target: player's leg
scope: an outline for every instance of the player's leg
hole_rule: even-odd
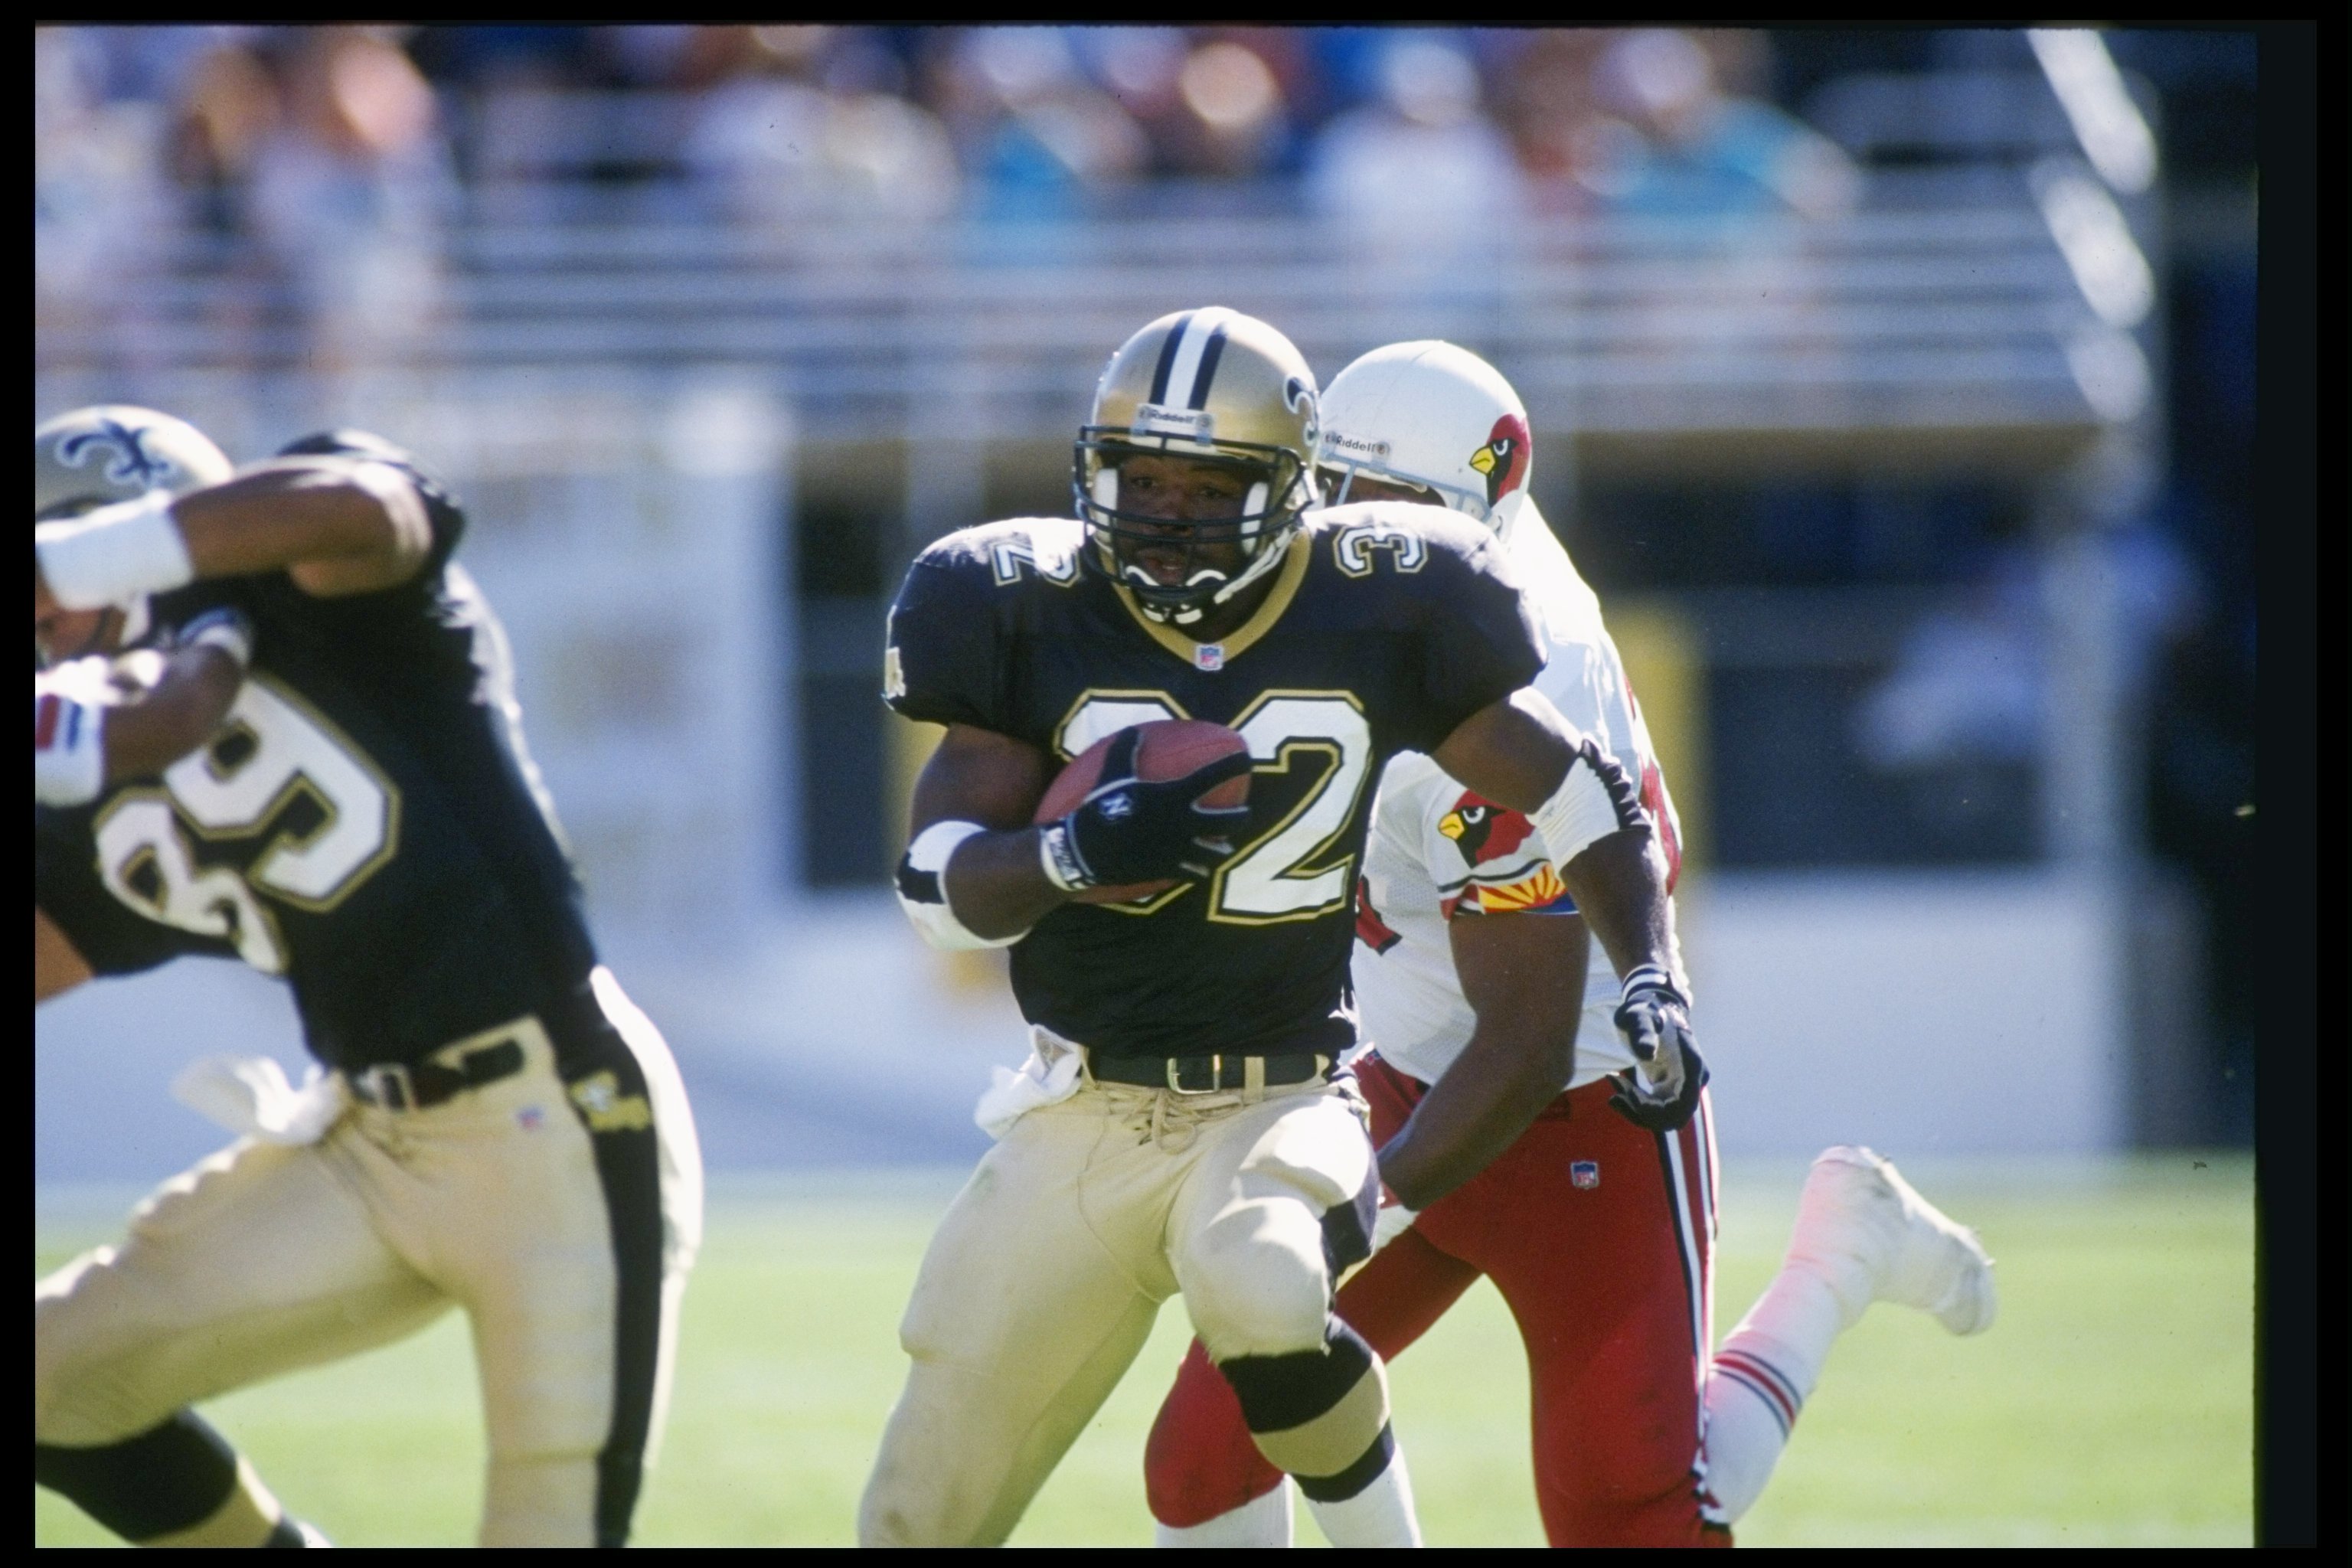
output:
[[[1415,1226],[1437,1220],[1431,1237],[1485,1268],[1513,1311],[1528,1350],[1537,1492],[1548,1538],[1553,1546],[1727,1545],[1729,1535],[1705,1517],[1701,1481],[1701,1397],[1710,1313],[1713,1230],[1712,1152],[1700,1121],[1664,1136],[1638,1128],[1608,1108],[1605,1081],[1566,1095],[1491,1166]]]
[[[861,1545],[994,1545],[1004,1542],[1047,1477],[1139,1352],[1173,1280],[1158,1251],[1166,1199],[1150,1200],[1171,1162],[1127,1135],[1124,1093],[1090,1086],[1068,1100],[1024,1113],[982,1160],[932,1236],[900,1327],[900,1342],[912,1362],[861,1500],[857,1532]]]
[[[1158,1544],[1171,1547],[1287,1544],[1291,1532],[1290,1501],[1283,1473],[1269,1462],[1253,1442],[1236,1394],[1195,1339],[1156,1418],[1145,1452],[1147,1499],[1158,1525]],[[1415,1341],[1478,1279],[1477,1271],[1408,1230],[1392,1241],[1341,1288],[1335,1310],[1386,1363]]]
[[[1418,1544],[1408,1477],[1391,1429],[1385,1370],[1368,1342],[1328,1310],[1336,1273],[1366,1254],[1379,1185],[1360,1102],[1352,1088],[1285,1094],[1202,1125],[1200,1152],[1170,1219],[1170,1252],[1195,1331],[1234,1392],[1252,1438],[1266,1460],[1295,1478],[1326,1535],[1340,1545]]]
[[[403,1247],[430,1258],[436,1279],[468,1310],[483,1394],[488,1452],[480,1540],[485,1544],[624,1545],[666,1403],[678,1303],[701,1230],[700,1165],[690,1113],[661,1037],[615,990],[599,1011],[524,1024],[447,1048],[451,1058],[514,1040],[524,1052],[521,1070],[423,1111],[370,1114],[383,1122],[363,1177],[383,1223]]]
[[[413,1332],[449,1307],[445,1298],[383,1244],[359,1199],[332,1169],[331,1146],[349,1135],[340,1127],[323,1146],[295,1148],[241,1142],[166,1184],[136,1210],[126,1242],[90,1252],[36,1284],[36,1478],[127,1539],[154,1544],[222,1545],[298,1544],[297,1528],[247,1464],[188,1405],[289,1370],[337,1359]]]
[[[1930,1312],[1956,1334],[1976,1333],[1990,1326],[1998,1309],[1990,1262],[1973,1235],[1917,1194],[1888,1163],[1866,1149],[1838,1147],[1818,1157],[1806,1183],[1794,1231],[1781,1269],[1716,1354],[1707,1394],[1709,1489],[1726,1518],[1735,1521],[1759,1497],[1835,1340],[1874,1300],[1891,1300]]]
[[[1196,1338],[1158,1415],[1146,1448],[1147,1500],[1156,1520],[1158,1544],[1171,1547],[1287,1544],[1291,1535],[1290,1500],[1282,1475],[1252,1442],[1237,1397]],[[1407,1230],[1349,1279],[1339,1293],[1335,1310],[1387,1362],[1420,1337],[1479,1278],[1476,1269],[1441,1251],[1417,1231]],[[1358,1080],[1370,1109],[1372,1140],[1377,1146],[1396,1133],[1410,1115],[1409,1080],[1372,1058],[1359,1068]]]

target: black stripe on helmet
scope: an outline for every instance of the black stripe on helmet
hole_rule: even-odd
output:
[[[1158,358],[1148,402],[1164,405],[1169,380],[1182,338],[1192,323],[1195,312],[1186,312],[1178,319],[1164,340]]]
[[[1212,332],[1202,351],[1188,403],[1190,409],[1204,409],[1213,378],[1227,336],[1227,323],[1221,320]]]

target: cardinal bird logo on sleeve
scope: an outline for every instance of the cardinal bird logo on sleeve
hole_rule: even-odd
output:
[[[1453,842],[1467,864],[1472,867],[1512,854],[1532,833],[1532,825],[1524,815],[1495,805],[1467,791],[1439,823],[1439,832]]]
[[[1539,846],[1530,845],[1535,829],[1528,817],[1466,791],[1438,823],[1438,831],[1454,844],[1470,872],[1456,894],[1442,901],[1447,919],[1465,913],[1496,913],[1522,910],[1574,912],[1574,906],[1557,870],[1543,858]]]
[[[1486,443],[1469,458],[1469,465],[1485,478],[1487,504],[1491,508],[1504,496],[1519,489],[1525,480],[1529,460],[1530,434],[1524,419],[1517,415],[1505,414],[1495,422]]]

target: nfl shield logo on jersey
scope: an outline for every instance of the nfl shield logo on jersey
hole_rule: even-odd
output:
[[[1196,646],[1193,651],[1194,661],[1197,668],[1204,671],[1217,671],[1223,667],[1225,653],[1222,643],[1202,643]]]
[[[1570,1173],[1571,1186],[1578,1189],[1596,1189],[1600,1182],[1600,1173],[1598,1163],[1593,1161],[1577,1161],[1571,1163]]]

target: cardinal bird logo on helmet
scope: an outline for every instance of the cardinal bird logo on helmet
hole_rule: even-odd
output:
[[[1517,489],[1523,484],[1528,466],[1530,437],[1525,419],[1517,415],[1506,413],[1496,421],[1486,443],[1469,458],[1469,466],[1485,477],[1488,507],[1492,507],[1503,496]]]

